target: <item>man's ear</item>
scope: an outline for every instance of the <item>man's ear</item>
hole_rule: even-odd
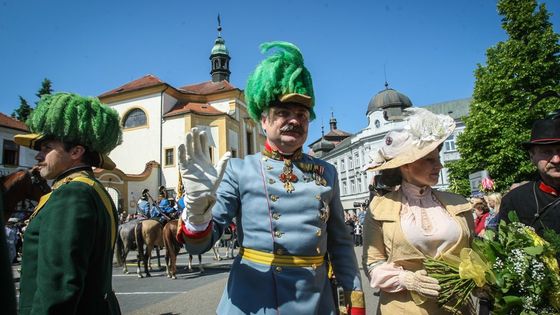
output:
[[[268,117],[267,115],[261,115],[261,128],[264,130],[266,130],[265,126],[267,121]]]
[[[81,158],[85,153],[86,152],[85,147],[84,147],[81,145],[76,145],[70,150],[70,154],[73,160],[74,159],[81,159]]]
[[[529,158],[535,165],[535,161],[533,161],[534,153],[534,149],[532,146],[531,149],[530,147],[528,151],[527,151],[529,155]]]

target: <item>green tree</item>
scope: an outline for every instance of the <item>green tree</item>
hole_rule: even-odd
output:
[[[26,100],[21,96],[19,96],[20,102],[20,104],[18,108],[14,110],[14,111],[11,116],[21,121],[26,121],[28,117],[32,110],[32,109]]]
[[[502,27],[510,38],[488,49],[486,53],[486,65],[477,65],[475,72],[476,79],[470,113],[464,120],[466,127],[463,133],[457,138],[457,145],[462,159],[448,164],[452,189],[456,192],[466,195],[470,193],[468,175],[473,172],[486,169],[494,180],[499,191],[507,189],[512,183],[532,179],[535,174],[535,169],[530,162],[527,154],[521,147],[522,142],[528,141],[532,124],[535,119],[543,118],[545,114],[560,107],[560,97],[546,97],[560,93],[560,54],[559,35],[555,33],[549,20],[550,16],[544,4],[537,5],[536,0],[499,0],[497,6],[498,12],[502,17]]]
[[[47,78],[46,78],[42,81],[41,86],[41,87],[39,90],[36,94],[36,95],[39,99],[40,100],[43,95],[47,94],[51,94],[53,91],[52,86],[52,82]],[[38,103],[38,102],[39,101],[35,102]]]

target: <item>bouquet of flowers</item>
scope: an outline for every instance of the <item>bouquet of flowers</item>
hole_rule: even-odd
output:
[[[482,239],[474,240],[472,248],[464,248],[461,252],[459,257],[453,257],[440,260],[429,258],[425,259],[424,264],[428,274],[438,280],[442,289],[438,298],[438,303],[444,308],[458,314],[460,307],[468,302],[471,294],[475,293],[489,297],[493,304],[493,314],[560,314],[560,272],[557,258],[560,251],[560,236],[551,230],[547,230],[542,238],[535,233],[534,229],[519,222],[517,216],[514,212],[509,212],[510,223],[500,222],[499,232],[487,231]]]

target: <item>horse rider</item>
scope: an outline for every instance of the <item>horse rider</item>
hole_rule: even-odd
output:
[[[186,199],[187,217],[181,220],[181,229],[188,252],[196,254],[209,250],[232,220],[236,217],[240,250],[232,265],[229,278],[217,310],[217,314],[337,314],[338,310],[328,278],[325,256],[329,256],[337,278],[344,290],[347,314],[366,314],[360,274],[351,236],[346,233],[336,170],[332,165],[301,152],[307,136],[309,123],[315,116],[313,109],[314,102],[311,76],[303,64],[303,56],[295,45],[285,42],[272,42],[261,45],[262,52],[276,48],[276,53],[264,60],[249,77],[245,92],[248,114],[263,127],[266,135],[265,147],[262,152],[229,161],[230,153],[226,153],[214,168],[207,149],[208,139],[206,133],[194,128],[186,135],[186,143],[178,146],[179,167],[184,187],[188,188]]]
[[[150,218],[151,211],[151,207],[148,194],[149,190],[146,188],[142,190],[141,197],[140,197],[137,203],[137,216],[135,216],[139,219],[145,219]]]
[[[151,208],[150,213],[150,218],[155,220],[159,222],[164,225],[170,220],[172,215],[175,210],[171,205],[170,201],[168,199],[168,195],[166,191],[164,186],[160,186],[159,190],[158,201],[157,205]]]
[[[16,143],[39,151],[35,157],[41,176],[48,180],[53,180],[52,192],[42,197],[30,218],[26,231],[21,268],[19,310],[21,315],[34,314],[120,314],[118,302],[112,288],[112,262],[118,222],[118,213],[108,193],[95,177],[92,167],[110,170],[116,167],[107,154],[121,142],[122,135],[118,113],[95,98],[69,93],[57,93],[43,96],[27,121],[28,126],[32,133],[14,136]]]

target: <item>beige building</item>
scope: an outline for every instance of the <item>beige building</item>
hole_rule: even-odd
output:
[[[143,188],[148,188],[153,198],[157,198],[157,188],[163,184],[174,197],[180,180],[177,162],[177,147],[184,142],[186,133],[194,127],[205,130],[209,136],[209,152],[214,164],[227,151],[231,151],[233,157],[242,157],[260,151],[264,145],[264,136],[259,125],[249,118],[242,90],[229,83],[230,70],[229,65],[230,55],[219,32],[210,55],[212,79],[204,82],[175,87],[150,74],[99,95],[102,102],[117,110],[122,120],[123,134],[123,142],[109,154],[118,167],[115,171],[96,170],[96,175],[109,191],[122,210],[133,214],[136,210],[136,203]]]

